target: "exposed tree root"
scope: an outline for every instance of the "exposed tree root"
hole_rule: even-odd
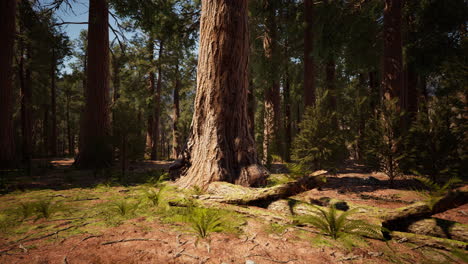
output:
[[[321,176],[327,173],[327,171],[322,170],[313,173],[309,175],[290,182],[267,188],[253,188],[245,187],[224,182],[213,182],[208,185],[207,192],[210,194],[197,196],[198,200],[206,200],[229,204],[246,205],[257,205],[265,207],[270,203],[276,200],[289,197],[319,186],[323,183]]]

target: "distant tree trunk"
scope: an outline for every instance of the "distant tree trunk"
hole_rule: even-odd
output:
[[[402,47],[401,24],[401,14],[402,0],[385,0],[384,19],[384,70],[382,83],[385,100],[399,99],[403,84],[402,63]]]
[[[204,187],[212,181],[225,181],[248,186],[264,183],[267,172],[258,162],[254,141],[249,129],[247,111],[249,38],[247,8],[247,0],[226,1],[222,0],[202,0],[201,24],[197,79],[197,87],[191,133],[186,150],[185,162],[179,163],[185,165],[185,169],[178,183],[181,187],[186,188],[194,185]],[[178,167],[176,162],[171,168]]]
[[[326,67],[326,87],[328,91],[329,100],[328,105],[329,103],[329,108],[328,110],[332,112],[336,112],[337,110],[337,102],[336,98],[337,94],[336,87],[336,65],[335,61],[333,57],[331,57],[327,60]],[[333,127],[338,130],[338,121],[335,114],[333,118]]]
[[[364,105],[361,104],[357,107],[359,107],[358,128],[358,136],[356,144],[356,159],[358,160],[362,160],[363,156],[363,146],[365,137],[365,133],[366,121],[367,117],[365,114],[365,109]],[[360,73],[359,76],[358,97],[359,101],[362,97],[367,96],[368,96],[369,93],[365,92],[366,91],[365,87],[366,83],[364,74]]]
[[[250,132],[254,139],[255,141],[255,115],[256,103],[254,91],[254,86],[252,75],[252,71],[250,71],[249,77],[249,81],[248,100],[248,107],[247,105],[248,110],[249,124],[248,122]]]
[[[180,133],[178,130],[178,123],[180,115],[179,96],[180,85],[179,74],[179,66],[177,62],[176,66],[175,79],[175,83],[173,93],[173,114],[172,135],[172,153],[171,155],[173,159],[177,159],[179,155],[180,151]]]
[[[51,135],[50,150],[50,154],[54,157],[58,156],[57,155],[57,138],[58,140],[57,131],[57,126],[56,105],[56,64],[55,51],[56,50],[52,49],[52,56],[50,77],[51,79],[51,118],[52,126]]]
[[[153,143],[151,151],[151,160],[157,160],[159,136],[160,108],[160,103],[162,84],[162,65],[161,60],[163,53],[163,41],[161,41],[160,44],[159,52],[159,56],[158,61],[159,59],[158,72],[158,79],[157,81],[156,90],[154,94],[154,98],[153,129]]]
[[[19,68],[19,73],[21,96],[21,124],[22,146],[22,159],[27,165],[29,170],[32,157],[32,102],[31,79],[31,71],[28,62],[30,58],[30,45],[24,45],[23,41],[19,41],[20,56],[18,68]],[[21,31],[21,25],[20,28]]]
[[[72,133],[71,125],[70,112],[70,104],[71,98],[70,94],[67,93],[66,96],[66,117],[67,131],[68,149],[68,153],[69,155],[73,155],[75,154],[74,147],[74,136]]]
[[[48,157],[50,148],[49,149],[50,143],[49,136],[50,138],[49,127],[49,106],[46,104],[44,104],[43,109],[44,113],[43,120],[43,152],[44,156]]]
[[[264,93],[264,127],[263,150],[263,164],[267,164],[270,163],[270,156],[272,152],[281,153],[280,129],[280,86],[278,77],[277,44],[277,30],[275,13],[276,11],[272,5],[272,0],[265,0],[265,9],[269,9],[269,14],[266,21],[266,28],[263,41],[263,45],[268,69],[268,78]]]
[[[113,99],[114,105],[120,97],[120,69],[121,65],[118,61],[118,58],[114,57],[112,61],[113,74]]]
[[[83,136],[83,142],[75,164],[78,168],[89,168],[93,169],[110,166],[112,162],[112,148],[110,142],[109,92],[109,47],[108,24],[108,4],[106,0],[90,0],[89,9],[88,43],[87,47],[88,53],[88,59],[86,99],[82,132]]]
[[[155,86],[154,55],[154,39],[151,33],[147,43],[148,61],[149,59],[151,69],[148,74],[149,74],[148,79],[149,80],[148,85],[148,91],[149,97],[154,97],[155,90]],[[152,147],[155,142],[153,138],[154,134],[153,129],[154,131],[154,118],[153,116],[154,112],[152,111],[154,102],[148,106],[147,132],[146,137],[146,146],[147,152],[152,153]]]
[[[2,0],[0,3],[0,34],[2,37],[2,41],[0,41],[0,151],[0,168],[10,168],[16,166],[15,148],[13,122],[13,86],[12,82],[13,78],[13,69],[12,65],[14,53],[15,27],[16,25],[16,0]]]
[[[285,139],[285,151],[284,158],[286,162],[290,162],[290,157],[291,153],[290,153],[292,138],[292,124],[291,109],[290,82],[290,78],[287,66],[287,63],[286,66],[284,84],[284,89],[283,93],[284,99],[284,109],[285,115],[284,119]]]
[[[380,99],[382,96],[379,87],[378,74],[376,71],[372,71],[368,73],[369,82],[370,96],[370,107],[374,113],[377,109],[377,107],[380,103]]]
[[[84,73],[82,78],[83,92],[84,98],[88,97],[87,96],[87,67],[88,53],[88,49],[86,48],[84,53],[83,64],[83,73]],[[85,108],[83,105],[80,110],[80,122],[79,120],[80,126],[78,138],[78,148],[80,152],[83,148],[82,143],[83,145],[83,134],[84,122],[85,118],[84,117]]]
[[[314,39],[313,32],[313,25],[314,21],[313,16],[313,0],[304,0],[304,16],[305,20],[304,37],[304,88],[303,86],[304,94],[304,101],[305,107],[314,106],[316,98],[315,91],[315,67],[313,55],[313,43]]]

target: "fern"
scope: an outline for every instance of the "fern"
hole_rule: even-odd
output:
[[[122,216],[128,216],[134,213],[138,207],[139,206],[139,202],[132,203],[129,200],[123,199],[115,202],[113,202],[111,204],[111,209],[117,213]]]
[[[456,184],[462,182],[459,178],[454,177],[449,179],[445,184],[441,185],[430,179],[425,177],[418,176],[414,178],[422,183],[428,190],[422,190],[416,191],[425,197],[425,201],[431,210],[438,201],[451,191],[452,187]]]
[[[305,221],[310,224],[319,229],[324,234],[329,236],[336,240],[345,236],[346,235],[365,236],[370,237],[381,238],[382,234],[380,230],[380,226],[370,224],[364,221],[360,220],[354,220],[348,219],[349,216],[356,213],[357,209],[354,209],[338,214],[336,207],[333,205],[326,211],[320,208],[316,207],[317,211],[315,215],[311,215],[305,218]]]
[[[192,230],[191,231],[201,238],[207,238],[211,233],[216,232],[222,231],[222,226],[221,217],[216,211],[204,208],[195,207],[189,210],[188,221]]]
[[[157,190],[152,188],[145,190],[145,195],[146,199],[150,201],[153,206],[159,206],[162,196],[164,189],[164,187],[162,187]]]
[[[54,203],[51,199],[44,199],[37,201],[35,204],[35,210],[38,216],[38,218],[43,218],[48,219],[54,214],[61,210],[61,208],[58,203]]]
[[[21,221],[23,221],[30,217],[33,213],[35,208],[34,207],[34,203],[28,202],[21,202],[19,207],[17,210],[17,211],[21,218]]]

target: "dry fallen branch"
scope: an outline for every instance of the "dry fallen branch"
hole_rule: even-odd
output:
[[[103,245],[108,245],[118,243],[125,242],[142,241],[161,241],[158,239],[136,238],[132,238],[130,239],[124,239],[112,241],[104,242],[100,244]]]

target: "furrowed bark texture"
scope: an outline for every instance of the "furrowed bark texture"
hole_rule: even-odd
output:
[[[146,148],[149,153],[151,153],[154,142],[153,136],[154,136],[153,130],[154,128],[154,123],[153,112],[149,111],[147,122]],[[154,39],[151,35],[151,32],[148,40],[147,45],[148,58],[150,62],[151,67],[154,67]],[[155,74],[154,69],[151,69],[149,73],[148,80],[148,89],[149,97],[154,97],[155,89]],[[151,109],[153,105],[149,105],[149,109]]]
[[[151,150],[151,160],[156,160],[157,158],[158,150],[158,146],[160,134],[159,135],[160,130],[159,126],[160,118],[160,103],[161,99],[162,79],[162,67],[161,60],[163,52],[163,41],[161,41],[160,44],[159,52],[159,56],[158,61],[159,59],[158,68],[158,78],[154,95],[153,124],[153,144]]]
[[[200,30],[200,42],[197,79],[197,88],[191,134],[187,145],[185,161],[186,168],[178,182],[179,186],[185,188],[195,185],[204,187],[214,181],[225,181],[246,186],[263,184],[268,172],[259,165],[254,143],[248,124],[247,104],[248,88],[248,55],[249,49],[247,11],[247,0],[230,1],[218,0],[203,0]]]
[[[16,9],[16,0],[2,0],[0,3],[0,34],[2,37],[2,41],[0,41],[0,151],[0,168],[4,168],[13,167],[15,162],[15,151],[13,127],[13,100],[12,96],[13,92],[13,86],[12,82],[13,78],[13,69],[12,65],[14,52]]]
[[[110,142],[110,133],[111,131],[109,109],[109,49],[108,26],[108,4],[106,0],[90,0],[89,14],[88,43],[87,81],[86,98],[82,136],[83,143],[76,161],[77,168],[94,168],[111,166],[112,160],[112,148]]]
[[[172,151],[171,156],[173,159],[177,159],[179,155],[180,151],[180,133],[178,129],[178,124],[180,115],[179,94],[180,86],[179,73],[179,69],[178,62],[176,66],[175,79],[176,77],[173,93],[173,114],[172,135]]]

